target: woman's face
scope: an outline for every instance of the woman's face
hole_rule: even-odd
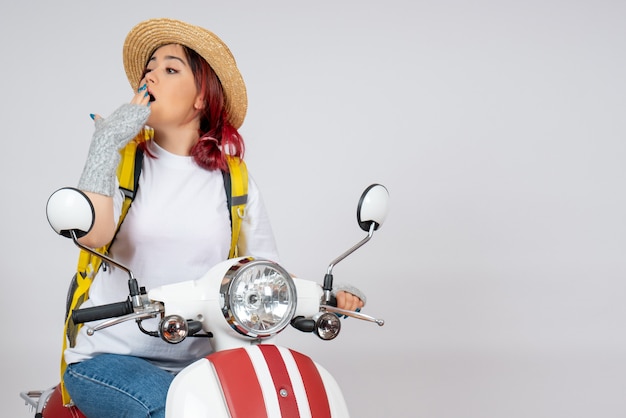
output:
[[[203,101],[197,91],[194,76],[187,60],[183,47],[177,44],[170,44],[158,48],[151,57],[146,67],[146,73],[143,82],[147,83],[148,92],[151,96],[151,115],[146,123],[156,130],[183,127],[193,123],[196,130],[198,122],[197,111],[203,107]]]

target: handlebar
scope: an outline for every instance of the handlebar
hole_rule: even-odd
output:
[[[133,312],[133,306],[131,301],[128,298],[126,301],[96,306],[75,310],[72,313],[72,319],[76,324],[111,318],[118,317],[129,314]]]

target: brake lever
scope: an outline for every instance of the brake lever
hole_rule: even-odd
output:
[[[148,309],[136,312],[119,317],[112,318],[101,323],[93,327],[87,328],[87,335],[92,336],[95,332],[109,327],[124,322],[131,320],[140,320],[154,318],[158,316],[164,310],[157,306],[153,306],[152,309]]]
[[[320,305],[320,308],[326,311],[331,313],[335,313],[363,320],[370,322],[373,322],[380,326],[383,326],[385,322],[383,319],[377,319],[368,315],[353,311],[349,310],[341,309],[333,306],[327,305]]]

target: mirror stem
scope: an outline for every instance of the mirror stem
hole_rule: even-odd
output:
[[[330,301],[331,293],[333,286],[333,276],[332,271],[334,266],[358,249],[370,240],[372,237],[376,227],[376,222],[371,222],[369,230],[368,235],[362,240],[338,257],[329,264],[326,275],[325,275],[323,288],[324,292],[324,297],[326,302]]]
[[[95,256],[100,258],[104,261],[116,266],[129,274],[129,278],[128,282],[130,294],[134,307],[141,307],[142,305],[140,298],[140,293],[138,283],[131,270],[125,266],[117,262],[111,258],[94,250],[84,245],[79,242],[75,230],[69,230],[70,234],[73,241],[78,247],[87,252]]]

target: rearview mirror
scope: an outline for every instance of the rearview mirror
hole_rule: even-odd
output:
[[[378,184],[372,184],[363,192],[359,201],[357,209],[357,217],[358,223],[361,229],[368,233],[373,224],[376,231],[383,223],[386,218],[388,212],[389,198],[388,190],[382,185]]]
[[[48,221],[54,231],[63,236],[71,238],[70,231],[74,229],[77,239],[87,234],[93,226],[95,219],[95,212],[92,204],[89,198],[81,191],[75,188],[67,187],[55,191],[49,198],[46,207],[46,213]]]

